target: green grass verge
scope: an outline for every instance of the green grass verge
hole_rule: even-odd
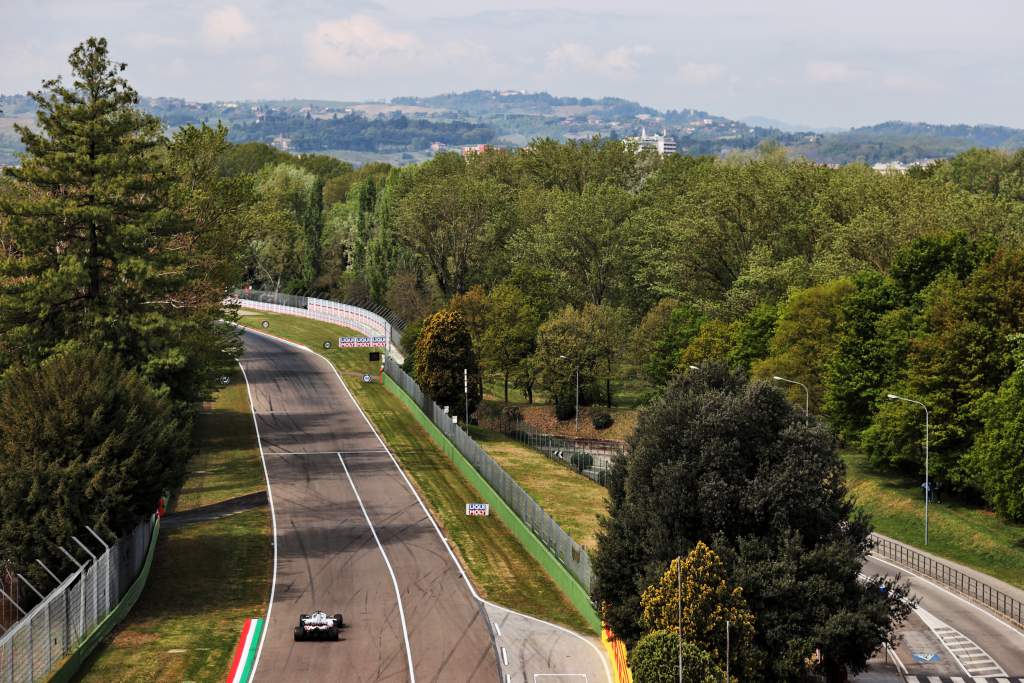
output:
[[[501,465],[552,518],[580,544],[592,551],[596,546],[597,516],[606,511],[607,490],[592,480],[548,458],[544,454],[498,432],[475,426],[471,428],[471,434],[476,442]]]
[[[263,616],[269,598],[272,556],[269,507],[264,507],[174,530],[161,530],[152,571],[143,594],[126,620],[104,641],[83,668],[76,680],[92,682],[129,681],[224,681],[245,618]],[[244,383],[239,372],[197,422],[199,453],[189,464],[189,473],[177,502],[177,510],[190,509],[266,488]]]
[[[453,463],[435,444],[409,411],[378,382],[364,383],[360,379],[364,373],[377,377],[379,365],[368,360],[368,351],[363,349],[323,351],[323,342],[354,333],[336,325],[282,314],[258,313],[242,310],[241,324],[260,329],[263,321],[271,323],[264,331],[297,342],[325,355],[338,369],[356,398],[433,510],[435,517],[453,543],[479,592],[489,600],[537,617],[565,625],[582,632],[594,633],[586,621],[497,516],[469,517],[465,515],[465,503],[479,500],[479,494],[459,472]]]
[[[929,537],[928,552],[973,568],[1024,589],[1024,525],[1005,522],[990,511],[944,498],[942,503],[929,505]],[[923,548],[923,495],[919,481],[890,473],[880,473],[870,468],[867,457],[858,453],[848,452],[843,454],[847,467],[847,483],[859,506],[869,513],[878,532],[912,546]]]
[[[170,505],[170,511],[185,511],[266,489],[266,484],[255,441],[255,435],[246,386],[240,371],[236,371],[231,377],[228,385],[219,391],[216,400],[205,405],[196,422],[196,433],[201,450],[190,464],[188,478]]]

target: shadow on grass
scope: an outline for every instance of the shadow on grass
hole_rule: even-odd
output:
[[[232,516],[162,533],[157,546],[153,567],[144,592],[127,618],[97,649],[76,677],[75,681],[223,680],[227,664],[244,618],[260,616],[265,609],[270,587],[271,555],[268,509],[264,507]]]

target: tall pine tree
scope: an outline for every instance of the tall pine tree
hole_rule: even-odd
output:
[[[165,386],[177,400],[194,401],[205,393],[230,359],[235,342],[213,324],[221,312],[224,289],[216,282],[202,292],[191,286],[202,266],[196,251],[211,242],[198,235],[195,221],[174,207],[175,165],[169,161],[161,121],[136,109],[138,94],[121,75],[126,65],[112,61],[104,38],[90,38],[73,51],[69,60],[74,78],[69,86],[60,78],[44,81],[42,91],[30,93],[37,105],[37,129],[17,127],[26,149],[20,166],[7,171],[25,190],[14,198],[0,199],[0,212],[7,215],[12,254],[0,263],[0,368],[15,362],[38,362],[74,338],[118,355],[157,386]]]

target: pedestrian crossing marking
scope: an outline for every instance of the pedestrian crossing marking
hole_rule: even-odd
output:
[[[956,676],[949,678],[931,675],[927,676],[906,674],[904,677],[906,683],[1024,683],[1024,678],[1020,677],[1007,677],[1000,675],[978,676],[971,676],[969,680],[962,677]]]
[[[984,679],[1007,678],[1007,673],[988,654],[973,641],[962,633],[937,618],[925,610],[919,607],[916,612],[949,652],[962,671],[977,681],[981,680],[987,683],[993,683]]]

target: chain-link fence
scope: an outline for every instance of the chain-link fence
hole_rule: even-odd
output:
[[[451,416],[424,394],[416,382],[392,361],[385,364],[385,372],[420,408],[484,478],[514,512],[560,561],[588,593],[591,589],[592,575],[590,559],[586,551],[572,539],[528,493],[465,432],[453,423]]]
[[[513,417],[503,414],[494,419],[481,420],[482,424],[516,440],[533,449],[539,451],[549,458],[573,469],[603,486],[607,484],[607,478],[613,459],[624,452],[624,444],[617,441],[563,437],[542,432],[518,417]]]
[[[233,294],[234,302],[246,309],[285,313],[345,326],[368,336],[390,337],[390,351],[401,363],[404,359],[401,343],[405,323],[399,318],[385,308],[366,302],[361,305],[337,302],[302,296],[254,290],[236,290]]]
[[[413,379],[406,374],[399,365],[403,359],[400,348],[401,334],[400,320],[359,306],[299,296],[250,290],[237,290],[233,302],[246,309],[276,312],[325,321],[345,326],[370,336],[384,336],[390,331],[392,354],[385,366],[386,373],[409,396],[484,478],[514,512],[559,560],[589,594],[593,575],[588,554],[509,475],[464,432],[452,423],[451,417],[425,395]],[[542,443],[538,438],[536,447],[555,459],[563,459],[569,449],[554,437]],[[601,468],[607,468],[611,454],[602,454],[600,464],[597,458],[581,469],[593,471],[593,477],[601,477]]]
[[[28,683],[45,678],[53,666],[75,650],[79,643],[113,610],[139,573],[145,561],[156,520],[153,516],[99,555],[95,555],[82,564],[46,596],[37,595],[40,601],[0,636],[0,683]]]

